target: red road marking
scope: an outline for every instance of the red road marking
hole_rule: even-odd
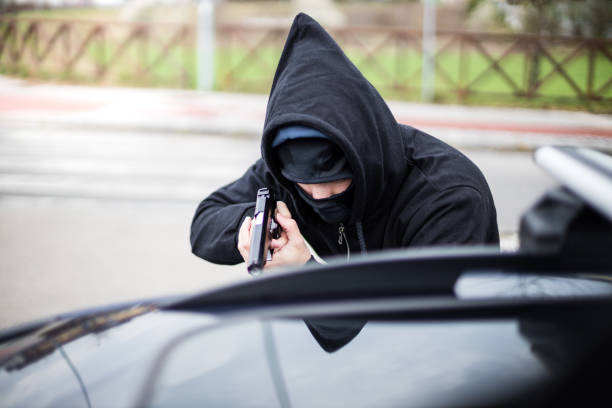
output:
[[[503,131],[517,133],[531,133],[551,135],[585,136],[612,137],[612,129],[607,129],[585,126],[565,126],[488,122],[426,119],[398,118],[398,122],[420,128],[427,127]],[[108,102],[73,100],[65,100],[16,95],[0,95],[0,111],[55,111],[76,112],[90,111],[106,106]],[[164,114],[174,116],[185,115],[189,116],[210,117],[219,116],[224,113],[212,108],[188,106],[177,110],[171,109],[159,112],[160,116]]]
[[[93,110],[102,107],[106,103],[89,101],[65,100],[19,96],[12,96],[0,95],[0,111],[17,111],[21,110],[44,111],[66,111],[77,112]]]
[[[217,116],[221,114],[218,110],[205,108],[194,106],[189,107],[184,107],[180,109],[173,111],[173,113],[184,114],[184,115],[200,117],[206,117]]]

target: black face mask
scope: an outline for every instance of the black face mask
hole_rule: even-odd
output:
[[[298,186],[296,187],[300,196],[320,217],[324,221],[328,223],[333,223],[346,222],[350,215],[353,198],[352,183],[346,190],[341,193],[333,195],[327,198],[321,199],[314,199]]]
[[[290,181],[309,184],[316,183],[321,183],[345,179],[352,178],[352,173],[346,157],[338,146],[328,140],[312,138],[306,138],[288,141],[278,146],[275,151],[279,161],[281,174]]]

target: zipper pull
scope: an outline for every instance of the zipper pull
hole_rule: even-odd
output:
[[[345,241],[346,242],[347,252],[347,261],[350,260],[350,246],[345,234],[345,228],[344,226],[341,222],[338,229],[339,236],[338,237],[338,243],[341,247]]]

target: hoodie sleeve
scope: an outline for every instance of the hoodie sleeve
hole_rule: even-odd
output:
[[[492,214],[486,198],[476,189],[466,186],[460,186],[443,191],[421,206],[412,217],[403,233],[402,246],[419,247],[439,245],[472,245],[499,244],[499,237],[497,227],[496,214]]]
[[[243,261],[237,247],[238,232],[242,222],[246,216],[252,216],[255,206],[256,193],[259,188],[273,185],[273,180],[261,158],[252,166],[246,172],[241,178],[219,189],[211,194],[200,203],[196,211],[192,222],[190,240],[193,253],[199,257],[214,263],[230,265],[237,264]]]

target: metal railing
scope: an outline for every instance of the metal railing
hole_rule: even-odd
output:
[[[552,101],[579,107],[597,106],[605,111],[612,111],[612,39],[603,39],[461,32],[439,30],[437,34],[435,93],[437,99],[462,102],[511,101],[536,105]],[[0,72],[24,76],[119,84],[194,88],[196,83],[195,73],[196,49],[193,26],[175,24],[110,23],[12,18],[0,18]],[[347,27],[331,29],[331,33],[349,57],[371,82],[387,97],[402,99],[419,99],[421,83],[421,31],[407,29],[374,27]],[[216,89],[267,93],[289,28],[234,25],[219,25],[216,30]]]

